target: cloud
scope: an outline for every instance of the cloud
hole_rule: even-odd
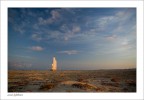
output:
[[[128,40],[126,38],[121,44],[121,45],[126,46],[128,45]]]
[[[29,19],[30,14],[32,17],[33,17],[37,16],[33,14],[36,14],[29,9],[25,9],[25,8],[20,9],[10,8],[9,11],[9,15],[8,16],[9,20],[9,24],[11,24],[12,29],[17,33],[19,34],[23,34],[29,30],[29,25],[33,23],[30,23],[33,21]]]
[[[36,59],[34,57],[28,56],[16,55],[9,55],[11,56],[23,58],[30,59]]]
[[[31,8],[22,8],[24,9],[20,9],[21,14],[22,12],[21,16],[24,16],[22,15],[26,16],[30,16],[34,17],[37,16],[37,13],[32,11]]]
[[[60,17],[60,15],[58,11],[54,10],[52,10],[51,13],[52,17],[50,18],[55,19],[56,19]]]
[[[21,62],[8,62],[9,69],[28,69],[32,67],[32,64],[31,63]]]
[[[36,41],[38,41],[42,40],[42,38],[40,34],[36,33],[34,34],[32,34],[31,38]]]
[[[65,24],[61,25],[59,29],[61,29],[59,30],[63,32],[63,37],[62,38],[66,41],[67,41],[72,38],[76,37],[80,34],[76,34],[76,33],[80,33],[81,29],[81,27],[80,26],[73,23],[74,24],[70,23],[72,24]]]
[[[24,29],[21,27],[14,27],[13,29],[17,32],[21,34],[25,33],[24,32]]]
[[[43,25],[47,24],[48,19],[44,19],[41,17],[38,18],[39,25]]]
[[[45,49],[40,46],[33,46],[29,48],[30,50],[37,51],[43,51]]]
[[[19,33],[22,34],[25,32],[27,24],[25,21],[21,22],[20,24],[16,23],[14,23],[12,27],[14,31]]]
[[[121,43],[121,48],[129,49],[133,49],[131,48],[135,49],[136,48],[136,44],[133,43],[133,40],[130,40],[126,38],[122,40]]]
[[[63,24],[60,28],[60,30],[64,31],[66,33],[74,34],[80,32],[81,31],[81,27],[80,26],[75,24],[76,23],[69,23],[67,24]]]
[[[58,53],[71,55],[76,54],[78,54],[80,52],[76,50],[68,50],[66,51],[59,51]]]
[[[40,29],[38,24],[37,23],[33,25],[33,27],[35,30],[39,30]]]
[[[38,18],[39,24],[40,25],[52,24],[54,22],[59,18],[60,18],[60,13],[56,10],[52,10],[50,13],[51,15],[52,16],[46,19],[44,19],[41,17]]]
[[[117,37],[115,34],[114,35],[108,36],[106,38],[107,40],[112,41],[116,39]]]
[[[80,32],[80,30],[81,30],[79,26],[73,26],[72,32],[75,33]]]
[[[130,10],[126,10],[124,11],[120,11],[115,14],[115,17],[121,21],[125,21],[131,17],[133,15],[128,11]]]
[[[127,19],[133,16],[130,15],[132,14],[127,13],[127,10],[124,10],[110,13],[110,14],[95,16],[86,14],[86,17],[81,17],[84,15],[81,15],[81,11],[77,11],[80,9],[63,8],[65,9],[48,9],[44,11],[46,12],[41,11],[35,12],[34,10],[30,10],[30,9],[27,11],[31,16],[35,14],[37,15],[34,20],[36,19],[37,20],[32,23],[31,23],[33,27],[33,30],[30,30],[25,27],[28,26],[26,22],[25,25],[26,26],[21,25],[23,27],[17,28],[15,29],[21,33],[23,33],[23,31],[27,31],[27,33],[30,32],[35,34],[30,34],[30,36],[29,36],[32,40],[40,42],[52,40],[53,41],[58,40],[58,42],[61,41],[72,41],[77,39],[81,39],[85,40],[89,37],[91,36],[91,37],[101,36],[107,32],[105,31],[112,32],[107,34],[112,34],[124,34],[126,33],[122,32],[126,30],[125,26],[129,26],[126,24],[120,24],[123,22],[128,22]],[[108,36],[107,38],[108,40],[112,40],[116,38],[117,37],[112,36]],[[39,15],[38,14],[38,13],[44,13]],[[89,23],[87,26],[86,23]],[[38,32],[39,33],[34,33],[36,32]],[[20,27],[20,24],[18,24],[19,25]],[[47,25],[50,24],[52,25]]]
[[[116,27],[118,28],[113,30],[118,31],[123,31],[121,30],[125,29],[126,25],[128,27],[129,24],[126,24],[130,22],[129,18],[130,19],[132,19],[134,15],[132,14],[135,14],[130,12],[132,11],[128,10],[121,10],[123,11],[118,11],[116,12],[112,15],[101,16],[101,17],[96,19],[96,22],[98,26],[101,30],[106,30],[104,29],[112,27]]]
[[[124,29],[123,25],[119,25],[113,29],[112,32],[116,34],[116,33],[120,33],[123,32],[124,34],[125,30],[125,27]]]
[[[113,19],[114,21],[114,16],[105,16],[98,19],[98,24],[100,27],[104,27],[109,24]]]
[[[64,36],[64,40],[66,41],[70,39],[69,38],[68,36]]]

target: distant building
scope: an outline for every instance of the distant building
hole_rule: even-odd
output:
[[[52,65],[52,69],[50,70],[55,71],[57,70],[57,62],[55,57],[53,57]]]

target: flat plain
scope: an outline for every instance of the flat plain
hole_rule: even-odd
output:
[[[75,70],[55,71],[48,71],[26,70],[9,70],[8,73],[8,92],[53,92],[136,92],[136,69],[112,69],[110,70]]]

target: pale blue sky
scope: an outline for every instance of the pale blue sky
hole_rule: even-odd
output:
[[[52,57],[55,56],[58,62],[58,69],[63,70],[83,70],[108,69],[134,68],[136,68],[136,8],[51,8],[9,8],[8,11],[8,55],[9,69],[50,69],[52,61]]]

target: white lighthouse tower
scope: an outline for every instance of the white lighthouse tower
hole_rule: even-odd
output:
[[[52,65],[52,69],[50,70],[55,71],[57,70],[57,62],[55,57],[53,57]]]

